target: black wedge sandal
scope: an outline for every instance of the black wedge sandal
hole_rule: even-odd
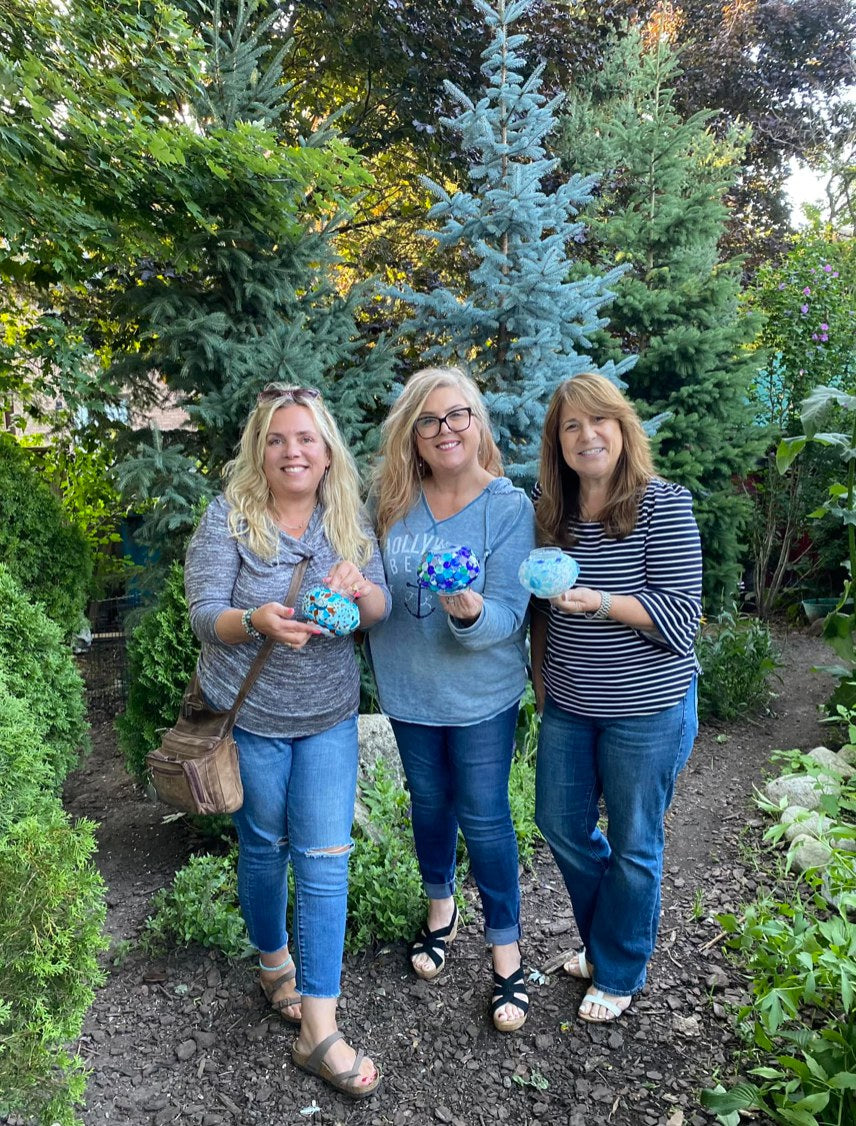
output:
[[[446,960],[446,948],[456,937],[459,920],[458,908],[455,903],[453,916],[448,926],[431,931],[424,924],[418,935],[408,947],[408,955],[415,974],[423,980],[431,980],[437,977],[444,967]],[[427,971],[416,967],[413,963],[413,958],[425,953],[433,963],[433,968]]]
[[[527,1018],[529,1006],[529,1000],[524,978],[524,969],[522,963],[516,970],[505,978],[493,970],[494,991],[490,1006],[494,1027],[501,1032],[513,1032],[522,1027]],[[523,1015],[515,1020],[502,1021],[497,1018],[497,1010],[507,1004],[511,1004],[521,1010]]]

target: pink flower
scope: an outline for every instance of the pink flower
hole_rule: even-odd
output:
[[[802,291],[804,295],[808,296],[811,294],[811,290],[809,287],[805,287]]]
[[[824,272],[828,273],[832,272],[832,266],[828,264],[827,264],[823,266],[823,268]]]
[[[829,327],[827,323],[822,323],[819,327],[821,332],[828,332]]]
[[[820,337],[821,342],[827,342],[828,340],[828,336],[826,333],[822,333]]]
[[[800,307],[800,311],[804,316],[809,311],[809,307],[808,304],[804,304]]]

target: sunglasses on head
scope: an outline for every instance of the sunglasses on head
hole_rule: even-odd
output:
[[[312,400],[320,398],[320,392],[314,388],[269,384],[257,396],[257,405],[274,401],[280,398],[289,397],[298,402],[302,399],[308,399]]]

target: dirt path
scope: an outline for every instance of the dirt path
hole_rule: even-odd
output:
[[[495,1033],[487,1016],[489,970],[476,909],[454,947],[448,969],[436,983],[419,982],[408,973],[402,942],[346,961],[340,1022],[350,1039],[368,1049],[385,1074],[375,1098],[354,1105],[293,1068],[289,1054],[294,1031],[267,1015],[249,963],[236,964],[197,948],[156,963],[134,950],[114,968],[87,1019],[79,1049],[92,1071],[83,1123],[158,1126],[171,1122],[201,1126],[270,1126],[301,1122],[412,1126],[439,1122],[470,1126],[499,1122],[599,1126],[605,1124],[700,1126],[713,1120],[697,1107],[697,1091],[717,1073],[727,1073],[736,1045],[722,1004],[741,997],[740,978],[711,941],[719,930],[712,916],[751,897],[764,877],[757,851],[759,817],[750,800],[774,748],[811,747],[823,740],[816,713],[828,684],[809,667],[825,658],[823,644],[803,632],[781,636],[785,668],[774,715],[738,725],[703,729],[669,817],[661,937],[646,989],[619,1024],[597,1027],[573,1019],[583,987],[556,973],[532,989],[532,1015],[522,1031],[505,1037]],[[95,751],[66,787],[69,810],[100,821],[98,862],[108,887],[108,932],[120,943],[137,938],[154,891],[167,883],[192,846],[181,823],[169,820],[126,779],[108,722],[95,729]],[[527,962],[540,970],[575,941],[576,933],[561,880],[544,847],[522,879]]]

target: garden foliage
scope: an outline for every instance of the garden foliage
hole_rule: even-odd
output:
[[[29,456],[10,435],[0,435],[0,564],[4,564],[30,599],[39,603],[67,638],[78,629],[86,607],[92,574],[92,561],[90,549],[81,530],[69,521],[58,498],[40,478]]]
[[[721,1085],[702,1092],[702,1104],[716,1112],[724,1126],[738,1126],[742,1112],[753,1110],[785,1126],[854,1126],[856,1122],[856,930],[851,919],[856,908],[856,873],[851,854],[836,847],[842,836],[852,837],[856,805],[856,780],[839,778],[840,787],[825,787],[821,809],[833,826],[821,835],[828,845],[832,858],[828,868],[808,870],[798,881],[790,880],[777,897],[768,895],[748,905],[741,914],[718,917],[739,968],[750,977],[752,1000],[735,1014],[752,1063],[743,1078],[727,1090]],[[850,751],[856,753],[856,711],[840,710],[849,723]],[[783,827],[778,822],[764,835],[770,843],[779,839]],[[813,762],[813,773],[824,772]]]
[[[770,701],[773,694],[771,681],[779,664],[778,653],[768,627],[754,618],[742,616],[736,610],[722,614],[704,627],[695,648],[702,671],[698,684],[698,710],[700,720],[735,720],[762,709]]]
[[[835,237],[833,232],[816,226],[794,237],[782,262],[764,264],[744,299],[749,308],[764,315],[758,346],[766,360],[751,388],[756,424],[766,430],[768,452],[744,485],[754,509],[749,538],[756,606],[764,618],[774,610],[783,591],[798,584],[811,587],[826,582],[840,562],[840,531],[828,535],[829,523],[820,526],[808,517],[827,497],[826,487],[834,469],[830,449],[811,442],[797,461],[776,465],[775,444],[802,434],[801,405],[813,387],[821,384],[846,390],[856,387],[856,352],[853,345],[856,328],[856,243]]]
[[[58,791],[85,737],[83,687],[58,629],[37,606],[27,600],[4,567],[0,566],[0,929],[0,1115],[19,1111],[45,1126],[75,1124],[74,1105],[82,1099],[85,1083],[83,1064],[66,1049],[78,1035],[101,975],[97,955],[106,945],[101,933],[105,912],[103,884],[90,859],[95,848],[94,825],[83,819],[72,825],[61,806]]]
[[[146,777],[146,755],[160,744],[162,732],[176,721],[183,692],[194,672],[199,649],[198,643],[191,629],[183,582],[183,568],[175,562],[168,573],[156,604],[145,613],[130,640],[128,648],[129,672],[129,692],[125,710],[117,719],[119,742],[129,772],[140,781]]]

